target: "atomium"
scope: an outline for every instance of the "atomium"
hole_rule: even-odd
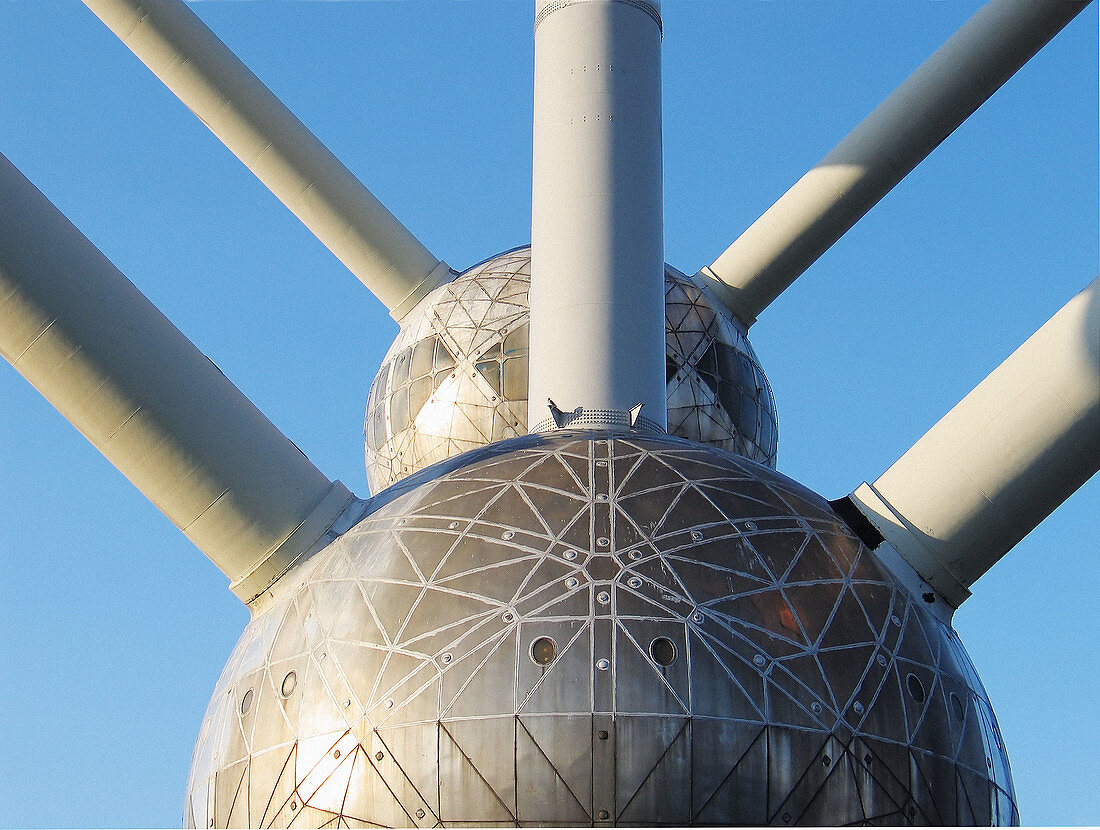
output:
[[[660,435],[562,432],[517,438],[469,453],[411,476],[366,505],[366,518],[295,572],[275,604],[249,624],[218,682],[195,749],[185,813],[188,826],[480,826],[618,824],[1018,823],[1007,757],[991,707],[957,635],[901,587],[817,494],[761,464],[695,443]]]
[[[763,310],[994,90],[972,82],[998,66],[1009,75],[1073,15],[1070,3],[993,0],[717,259],[689,277],[663,263],[659,8],[655,0],[537,2],[532,195],[535,309],[529,307],[530,249],[513,249],[457,274],[388,213],[178,0],[83,0],[403,323],[372,388],[363,425],[372,498],[364,502],[318,469],[9,162],[0,157],[0,351],[220,567],[253,616],[218,683],[194,751],[183,816],[188,826],[387,826],[1018,823],[1008,757],[988,699],[950,623],[973,582],[1012,546],[997,519],[1025,533],[1100,464],[1096,427],[1095,341],[1077,337],[1100,282],[1074,299],[882,477],[831,503],[775,471],[776,422],[771,390],[745,333]],[[711,169],[692,201],[713,217],[733,202]],[[477,215],[437,183],[434,205],[475,228]],[[853,373],[830,360],[825,383],[846,384]],[[707,146],[697,105],[689,122],[695,148]],[[456,122],[437,121],[422,136],[462,133]],[[1071,402],[1057,425],[1048,418],[1051,401]],[[312,410],[332,403],[325,395],[300,395]],[[753,109],[743,89],[732,98],[739,114]],[[978,532],[935,534],[952,523]],[[869,352],[881,342],[859,327]],[[817,305],[832,330],[846,327]]]
[[[528,420],[528,358],[530,247],[522,247],[494,257],[470,268],[426,297],[404,321],[371,386],[364,426],[368,481],[374,493],[408,475],[453,455],[525,433]],[[665,265],[666,373],[669,433],[737,453],[774,468],[778,438],[776,410],[771,388],[747,336],[721,305],[683,273]]]

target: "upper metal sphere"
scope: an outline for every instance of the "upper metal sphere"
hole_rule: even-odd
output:
[[[992,709],[959,639],[886,571],[820,497],[784,476],[737,456],[669,437],[577,432],[528,436],[478,451],[408,479],[369,503],[366,519],[289,575],[280,600],[249,623],[215,690],[194,755],[185,818],[189,826],[261,826],[510,824],[986,824],[1018,821],[1008,763]]]
[[[464,272],[451,283],[435,290],[406,318],[371,387],[365,419],[365,437],[368,484],[375,493],[415,471],[468,450],[527,432],[530,248],[521,248],[495,257]],[[777,443],[776,411],[771,389],[749,340],[717,302],[683,274],[666,265],[666,371],[669,433],[731,451],[773,467]]]

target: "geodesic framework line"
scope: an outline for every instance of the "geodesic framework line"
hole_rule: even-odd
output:
[[[992,0],[970,19],[848,135],[756,221],[724,253],[698,274],[746,327],[823,254],[1092,0]]]
[[[452,277],[449,267],[433,255],[292,113],[181,0],[82,0],[87,7],[233,152],[386,307],[398,322],[429,292]]]

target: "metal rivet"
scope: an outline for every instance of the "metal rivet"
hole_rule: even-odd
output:
[[[606,730],[598,730],[598,738],[601,740],[607,740],[609,737],[609,732]]]
[[[601,658],[595,663],[598,670],[604,671],[610,669],[610,661],[606,658]]]
[[[502,539],[506,540],[510,540],[515,537],[515,532],[510,530],[506,531],[502,534]]]
[[[885,667],[887,664],[887,660],[885,656],[881,654],[879,654],[876,659],[879,666]]]
[[[515,614],[511,611],[506,611],[502,616],[503,621],[509,623],[515,621]]]
[[[605,591],[602,591],[598,593],[596,598],[599,603],[605,605],[609,604],[611,598],[609,593]]]
[[[703,533],[699,531],[691,531],[691,537],[693,541],[702,541],[704,537]]]
[[[601,547],[605,547],[609,545],[610,541],[608,537],[599,537],[597,540],[597,545]]]
[[[637,550],[633,550],[629,552],[629,557],[634,560],[641,559],[641,553]]]
[[[691,616],[691,620],[696,623],[702,623],[704,619],[703,613],[698,612],[694,612]]]
[[[337,759],[341,758],[341,752],[338,748],[333,751],[333,757]]]
[[[607,810],[600,810],[598,814],[599,820],[604,821],[609,820],[609,814]]]
[[[637,577],[632,577],[628,579],[627,584],[632,588],[636,589],[642,587],[642,580]]]
[[[384,759],[384,754],[382,751],[378,751],[375,755],[376,760],[380,761]]]
[[[290,808],[293,812],[297,809],[297,803],[293,800],[290,804]]]
[[[765,657],[760,654],[756,654],[753,658],[753,663],[758,667],[763,667],[767,662]]]
[[[853,705],[853,710],[857,713],[862,713],[864,710],[864,705],[860,701],[856,701]]]
[[[389,709],[393,708],[394,704],[394,703],[393,699],[387,699],[384,704],[384,708]]]
[[[744,526],[747,531],[753,531],[757,530],[757,526],[753,521],[746,521]]]
[[[563,553],[563,558],[570,561],[575,560],[577,556],[577,552],[571,549],[567,550]]]
[[[449,529],[454,529],[458,527],[460,522],[454,521],[449,524]]]
[[[579,584],[579,580],[575,577],[568,577],[565,582],[566,587],[571,589],[576,588]]]
[[[440,658],[442,663],[447,664],[451,662],[453,658],[453,654],[449,653],[443,653]]]
[[[811,710],[816,714],[820,714],[822,710],[822,707],[820,703],[814,700],[811,704]]]
[[[422,809],[417,809],[415,814],[418,819],[423,819],[426,815],[424,810]]]

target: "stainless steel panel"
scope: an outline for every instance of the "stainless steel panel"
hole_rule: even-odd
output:
[[[736,455],[672,437],[565,432],[516,438],[407,480],[374,501],[360,524],[289,575],[284,597],[249,624],[216,689],[195,751],[185,819],[192,824],[300,825],[344,818],[386,825],[648,824],[1017,822],[1006,753],[987,697],[956,635],[892,578],[816,494],[768,468]]]
[[[524,434],[527,426],[530,248],[518,248],[470,268],[452,282],[433,291],[406,318],[371,387],[364,424],[368,480],[372,493],[432,464],[474,448]],[[748,339],[721,304],[676,269],[665,266],[666,371],[669,433],[774,465],[778,438],[776,409],[771,389]]]

